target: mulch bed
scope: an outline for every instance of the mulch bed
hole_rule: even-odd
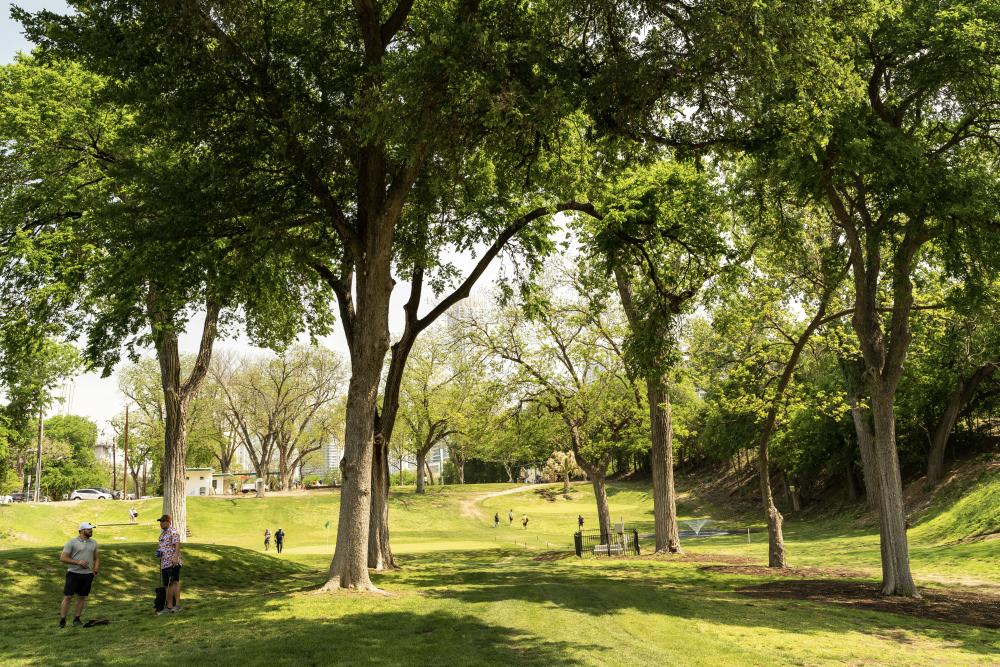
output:
[[[829,603],[876,611],[907,615],[927,619],[957,623],[993,629],[1000,629],[1000,596],[969,591],[937,590],[920,590],[921,598],[906,598],[881,595],[877,584],[870,582],[807,579],[803,580],[785,579],[736,589],[738,593],[750,597],[768,599],[805,600]]]

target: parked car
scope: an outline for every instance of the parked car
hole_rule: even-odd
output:
[[[2,505],[9,504],[13,502],[12,496],[8,495],[0,495],[0,505]]]
[[[11,494],[12,502],[28,502],[31,498],[30,494],[26,492],[16,492]]]
[[[111,494],[100,489],[88,488],[74,490],[70,495],[70,500],[100,499],[98,500],[112,499]]]

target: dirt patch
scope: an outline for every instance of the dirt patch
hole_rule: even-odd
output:
[[[561,486],[559,487],[549,487],[536,489],[534,494],[549,502],[555,502],[560,499],[567,500],[572,500],[574,489],[570,489],[569,493],[564,493]]]
[[[703,553],[654,553],[656,554],[641,555],[635,558],[635,560],[648,560],[674,562],[720,563],[725,563],[742,565],[754,563],[751,559],[744,557],[725,554]]]
[[[802,580],[786,579],[737,589],[738,593],[753,598],[807,600],[835,604],[869,610],[907,615],[926,619],[964,624],[1000,630],[1000,596],[967,591],[953,591],[921,590],[922,598],[899,598],[880,595],[878,584],[838,580]]]
[[[528,490],[538,490],[536,485],[525,485],[501,491],[477,495],[463,500],[460,505],[460,512],[462,516],[469,518],[481,520],[487,518],[478,508],[478,504],[487,499],[495,497],[519,493]]]
[[[711,565],[697,568],[701,571],[722,574],[736,574],[758,576],[796,578],[800,579],[824,577],[834,577],[860,579],[870,579],[871,575],[866,573],[848,569],[838,568],[822,568],[804,567],[772,568],[759,565]]]

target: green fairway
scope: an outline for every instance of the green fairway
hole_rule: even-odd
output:
[[[1000,663],[1000,630],[816,601],[767,599],[742,595],[735,589],[772,579],[699,563],[725,555],[765,563],[765,534],[684,540],[684,559],[577,560],[570,551],[578,513],[594,528],[596,519],[590,486],[580,483],[566,499],[558,486],[535,487],[504,496],[510,485],[431,487],[423,497],[408,489],[393,492],[391,515],[394,547],[402,569],[373,577],[389,595],[316,594],[333,548],[339,494],[327,491],[264,498],[191,498],[189,504],[190,543],[186,545],[181,614],[156,617],[151,610],[157,563],[153,555],[159,499],[138,502],[140,526],[107,524],[127,522],[126,504],[105,501],[0,507],[0,625],[0,665],[193,663],[305,665],[344,662],[367,664],[680,664],[684,665],[843,664],[936,665]],[[961,540],[997,531],[997,474],[989,474],[937,499],[911,531],[914,572],[927,591],[958,583],[1000,591],[1000,540]],[[788,520],[786,538],[792,564],[846,569],[875,578],[878,573],[878,539],[874,529],[855,517],[809,522]],[[57,560],[58,550],[82,520],[95,521],[104,559],[85,618],[109,618],[112,625],[89,629],[55,628],[64,567]],[[652,504],[645,486],[619,483],[608,493],[613,515],[650,531]],[[685,494],[679,508],[682,518],[713,516],[727,526],[759,528]],[[264,527],[287,532],[285,553],[263,552]],[[501,528],[493,529],[493,512],[501,513]],[[519,525],[524,513],[531,519],[527,531]],[[514,509],[515,525],[508,526],[506,512]]]

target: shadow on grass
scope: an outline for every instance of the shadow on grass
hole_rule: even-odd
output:
[[[29,634],[19,629],[16,647],[5,653],[30,664],[93,665],[126,664],[319,665],[369,663],[387,665],[441,664],[460,665],[579,665],[581,652],[601,649],[582,642],[551,641],[522,630],[488,623],[476,617],[437,610],[426,612],[392,609],[398,601],[382,599],[372,608],[372,597],[343,594],[314,597],[283,595],[264,601],[247,598],[222,600],[199,607],[188,607],[180,614],[154,618],[148,614],[133,620],[122,619],[97,629],[66,629],[53,643],[54,624]],[[298,617],[299,605],[322,605],[329,615],[320,619]],[[353,613],[359,606],[365,611]]]
[[[933,639],[956,643],[976,653],[995,653],[989,642],[1000,643],[1000,634],[963,625],[930,621],[883,610],[851,610],[828,603],[808,600],[748,600],[735,592],[735,587],[748,584],[744,576],[729,577],[699,570],[693,565],[621,560],[601,566],[570,560],[559,562],[541,562],[526,560],[521,553],[492,552],[492,564],[484,551],[470,561],[439,553],[408,558],[409,571],[403,570],[401,579],[426,595],[472,603],[501,602],[511,600],[556,606],[596,616],[627,610],[750,628],[761,627],[804,635],[831,632],[868,632],[873,628],[909,630]]]
[[[316,585],[316,572],[297,563],[277,559],[252,550],[229,546],[188,543],[183,546],[182,598],[210,599],[249,594],[263,594]],[[58,560],[60,548],[14,548],[0,553],[0,625],[17,618],[18,624],[31,623],[34,617],[43,616],[46,623],[56,614],[65,578],[66,566]],[[145,613],[151,609],[155,587],[160,585],[159,560],[155,557],[156,543],[100,546],[101,564],[89,601],[96,614],[102,605],[114,613]]]

